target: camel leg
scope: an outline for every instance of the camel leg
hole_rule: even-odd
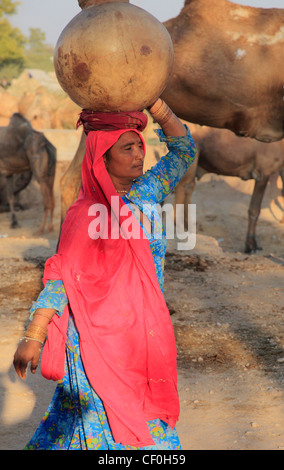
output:
[[[47,217],[48,216],[47,209],[44,209],[44,213],[43,217],[42,222],[38,230],[36,230],[34,234],[36,235],[40,235],[43,234],[45,228]]]
[[[284,211],[284,170],[282,170],[281,172],[280,170],[280,175],[282,182],[282,191],[281,195],[282,203],[281,205]],[[284,214],[283,212],[282,221],[281,219],[280,223],[284,223]]]
[[[256,229],[257,223],[261,209],[261,206],[266,187],[270,177],[264,177],[261,179],[255,181],[255,185],[250,204],[248,214],[248,229],[245,247],[245,253],[253,253],[257,250],[261,250],[262,248],[258,246],[256,238]]]
[[[39,184],[43,202],[44,209],[44,213],[42,222],[39,228],[35,234],[40,235],[44,232],[48,215],[50,219],[49,222],[48,231],[53,231],[53,222],[54,200],[53,189],[54,179],[54,175],[48,176],[47,171],[47,164],[45,160],[41,160],[37,157],[35,158],[30,158],[30,164],[32,172],[36,179]]]
[[[174,201],[174,220],[175,226],[177,223],[177,212],[176,208],[178,204],[185,204],[185,181],[184,183],[185,177],[181,179],[175,188]],[[185,224],[185,219],[184,221],[184,226]]]
[[[43,200],[44,210],[44,214],[43,219],[41,225],[35,234],[39,235],[43,233],[45,229],[46,222],[49,214],[49,222],[48,231],[52,231],[53,229],[53,221],[54,201],[53,192],[48,181],[48,178],[44,177],[40,178],[38,178],[40,186],[40,188]]]
[[[6,177],[7,185],[7,194],[10,212],[11,214],[11,228],[15,228],[19,227],[19,225],[16,217],[14,203],[14,192],[13,175],[10,175]]]
[[[183,218],[184,230],[187,231],[189,226],[188,213],[188,208],[191,202],[191,197],[196,185],[195,179],[193,180],[187,184],[178,184],[175,191],[175,224],[178,224],[178,220],[176,220],[177,211],[176,210],[176,204],[183,204],[184,208],[183,213]]]
[[[49,210],[49,219],[48,232],[52,232],[54,229],[53,222],[53,218],[55,203],[53,190],[54,184],[54,175],[48,178],[48,187],[49,195],[48,199],[49,203],[48,202]]]
[[[188,230],[189,225],[188,214],[188,208],[191,201],[191,197],[196,185],[195,179],[198,161],[197,158],[194,162],[190,167],[182,179],[180,180],[175,189],[174,208],[174,216],[175,226],[178,222],[176,219],[177,214],[176,207],[177,204],[183,204],[184,208],[183,212],[184,218],[183,222],[184,226],[184,230]]]

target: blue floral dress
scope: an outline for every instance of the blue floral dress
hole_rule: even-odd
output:
[[[137,448],[118,444],[114,441],[102,401],[91,386],[85,373],[80,353],[79,338],[72,316],[70,316],[67,335],[65,376],[58,383],[52,400],[39,426],[25,449],[30,450],[134,450]],[[157,277],[162,291],[163,290],[165,253],[167,244],[165,230],[157,207],[173,189],[186,172],[195,157],[196,149],[188,129],[187,137],[166,137],[160,129],[156,131],[161,141],[166,143],[169,151],[156,165],[135,181],[127,195],[123,197],[124,202],[131,207],[136,206],[146,215],[151,224],[150,232],[142,226],[149,241],[155,264]],[[166,450],[181,449],[177,432],[159,419],[148,421],[149,430],[155,445],[140,448],[136,450]],[[56,281],[50,280],[46,285],[31,309],[31,317],[36,308],[51,308],[56,310],[58,315],[61,315],[68,301],[62,281]]]

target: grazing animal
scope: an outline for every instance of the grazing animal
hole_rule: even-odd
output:
[[[267,184],[272,174],[279,173],[282,179],[284,185],[284,140],[271,143],[267,143],[259,142],[254,139],[238,137],[231,132],[225,129],[215,129],[207,127],[201,127],[193,126],[192,133],[197,149],[197,154],[195,165],[191,167],[177,186],[175,192],[175,204],[184,204],[185,209],[184,213],[185,229],[188,225],[187,217],[191,196],[195,186],[195,179],[196,175],[201,178],[203,173],[212,173],[227,176],[232,176],[239,177],[244,180],[255,179],[255,184],[248,212],[248,228],[245,246],[245,253],[252,253],[259,249],[256,238],[256,228],[261,208],[262,201]],[[284,203],[284,186],[282,192],[283,201]]]
[[[26,172],[14,175],[13,176],[13,192],[15,199],[18,199],[19,193],[27,187],[30,182],[32,178],[32,171],[26,171]],[[5,176],[0,175],[0,212],[6,212],[10,210],[7,195],[7,181]],[[15,201],[15,205],[20,209],[23,209],[22,205]]]
[[[170,33],[174,47],[174,68],[162,97],[179,117],[189,122],[216,128],[226,128],[241,136],[249,137],[266,142],[281,140],[284,136],[284,112],[283,89],[284,65],[284,9],[265,9],[238,5],[226,0],[186,0],[184,7],[178,16],[163,23]]]
[[[11,118],[8,126],[0,128],[0,173],[6,177],[7,185],[7,194],[11,215],[11,228],[17,227],[18,225],[14,207],[14,194],[13,175],[29,171],[34,175],[40,186],[44,207],[44,216],[40,227],[37,233],[43,233],[48,215],[49,215],[49,221],[48,230],[52,232],[53,228],[54,197],[53,192],[56,162],[56,149],[41,132],[35,131],[27,120],[20,113],[14,113]]]

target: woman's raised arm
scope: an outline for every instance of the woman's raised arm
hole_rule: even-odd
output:
[[[166,136],[183,136],[187,135],[187,131],[184,125],[180,120],[163,100],[159,98],[155,103],[151,105],[148,109],[153,118],[161,127],[163,131]]]

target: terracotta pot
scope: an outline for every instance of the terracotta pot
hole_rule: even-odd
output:
[[[172,70],[173,62],[173,47],[171,39],[165,27],[155,18],[144,10],[126,2],[106,2],[108,3],[88,6],[72,19],[62,32],[57,42],[54,57],[54,64],[57,78],[61,86],[75,103],[82,108],[105,112],[112,111],[131,111],[144,109],[160,96],[166,85]]]

